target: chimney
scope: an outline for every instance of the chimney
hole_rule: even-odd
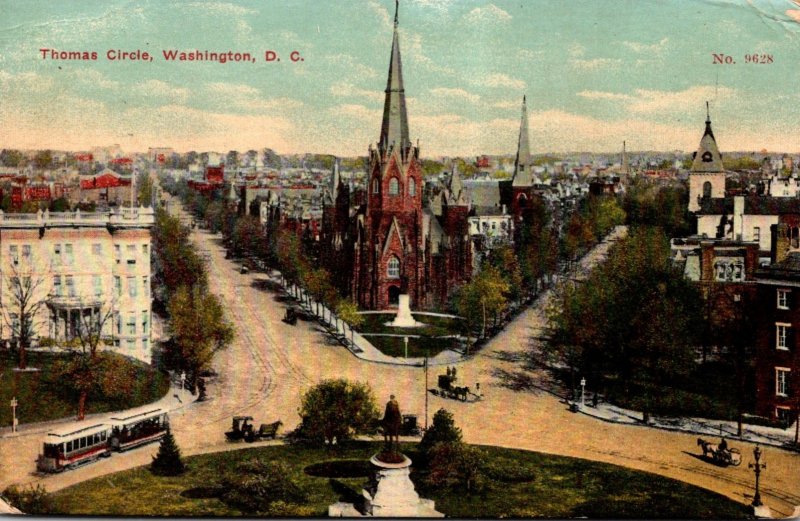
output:
[[[772,240],[771,257],[772,264],[780,263],[787,257],[790,244],[788,233],[788,226],[784,223],[779,223],[770,227]]]
[[[734,199],[733,226],[733,230],[734,240],[741,241],[743,237],[743,220],[745,205],[744,196],[735,196]]]

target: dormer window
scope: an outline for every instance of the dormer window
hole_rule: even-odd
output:
[[[399,195],[399,183],[398,178],[394,177],[390,179],[389,188],[389,195],[394,196]]]

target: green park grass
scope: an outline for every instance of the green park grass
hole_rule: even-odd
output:
[[[52,368],[57,360],[65,355],[32,351],[28,352],[28,367],[41,369],[37,371],[23,372],[12,371],[17,365],[17,356],[3,349],[0,354],[0,426],[10,426],[12,421],[12,412],[8,404],[15,396],[18,402],[17,414],[20,424],[45,421],[75,416],[77,412],[77,397],[69,395],[65,388],[53,374]],[[135,368],[135,383],[131,393],[123,397],[111,398],[95,394],[87,402],[87,414],[106,412],[130,408],[156,401],[166,394],[169,387],[169,380],[167,375],[140,362],[123,358]]]
[[[410,335],[408,343],[408,357],[414,358],[427,356],[432,357],[447,349],[461,348],[461,343],[452,336],[465,334],[466,328],[463,320],[427,315],[414,315],[414,319],[427,325],[417,328],[399,328],[385,325],[396,316],[390,313],[371,314],[362,315],[365,319],[363,324],[356,329],[360,332],[365,333],[369,342],[388,356],[405,357],[405,345],[402,337],[382,336],[374,336],[374,334]]]
[[[449,517],[475,518],[518,517],[666,518],[725,519],[744,518],[748,514],[745,506],[722,496],[675,480],[611,465],[572,458],[494,447],[482,447],[486,454],[481,471],[484,485],[479,493],[469,494],[458,488],[434,488],[427,486],[419,464],[412,468],[412,479],[421,496],[435,500],[437,509]],[[287,464],[291,470],[290,476],[306,494],[305,512],[314,517],[327,517],[327,506],[339,500],[351,501],[367,483],[366,466],[353,460],[365,461],[381,447],[378,443],[356,442],[334,450],[289,445],[254,448],[185,458],[189,471],[179,477],[156,477],[145,466],[84,482],[52,494],[53,513],[78,515],[175,516],[248,516],[254,513],[242,511],[223,502],[214,491],[223,474],[234,469],[237,464],[257,457],[266,461],[278,460]],[[309,466],[322,463],[324,467],[349,471],[335,474],[303,471]],[[403,444],[401,449],[415,461],[419,458],[414,444]]]

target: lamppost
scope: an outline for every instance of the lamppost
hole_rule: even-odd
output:
[[[17,431],[18,419],[17,421],[16,412],[16,407],[18,406],[18,402],[16,398],[15,397],[10,401],[10,405],[12,409],[12,433]]]
[[[408,337],[406,336],[403,337],[404,343],[404,357],[407,358],[408,358]]]
[[[581,394],[581,408],[585,408],[585,390],[586,380],[585,378],[581,378],[580,384],[582,389]]]
[[[186,373],[184,372],[182,372],[180,376],[181,387],[181,391],[184,391],[185,389]]]
[[[762,452],[760,448],[757,444],[753,452],[755,463],[749,463],[749,468],[754,469],[755,477],[755,492],[752,503],[752,506],[757,507],[762,506],[760,491],[760,474],[762,469],[766,469],[766,463],[760,463]]]

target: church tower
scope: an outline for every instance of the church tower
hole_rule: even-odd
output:
[[[360,248],[352,290],[362,308],[383,309],[396,305],[400,293],[410,294],[412,305],[418,305],[422,299],[422,176],[419,161],[419,148],[411,144],[406,104],[398,30],[399,4],[396,0],[393,37],[381,129],[377,145],[369,147],[369,153],[366,213],[357,248]]]
[[[533,183],[532,162],[530,156],[530,150],[528,120],[526,100],[526,96],[523,97],[521,120],[518,144],[513,177],[512,180],[512,190],[513,196],[511,208],[516,220],[519,221],[526,208],[530,207],[531,199],[533,196]]]
[[[725,194],[725,174],[721,156],[711,126],[710,114],[707,101],[707,118],[705,122],[705,130],[698,149],[693,155],[693,161],[689,175],[689,199],[688,208],[691,213],[700,210],[702,200],[710,198],[723,198]]]

